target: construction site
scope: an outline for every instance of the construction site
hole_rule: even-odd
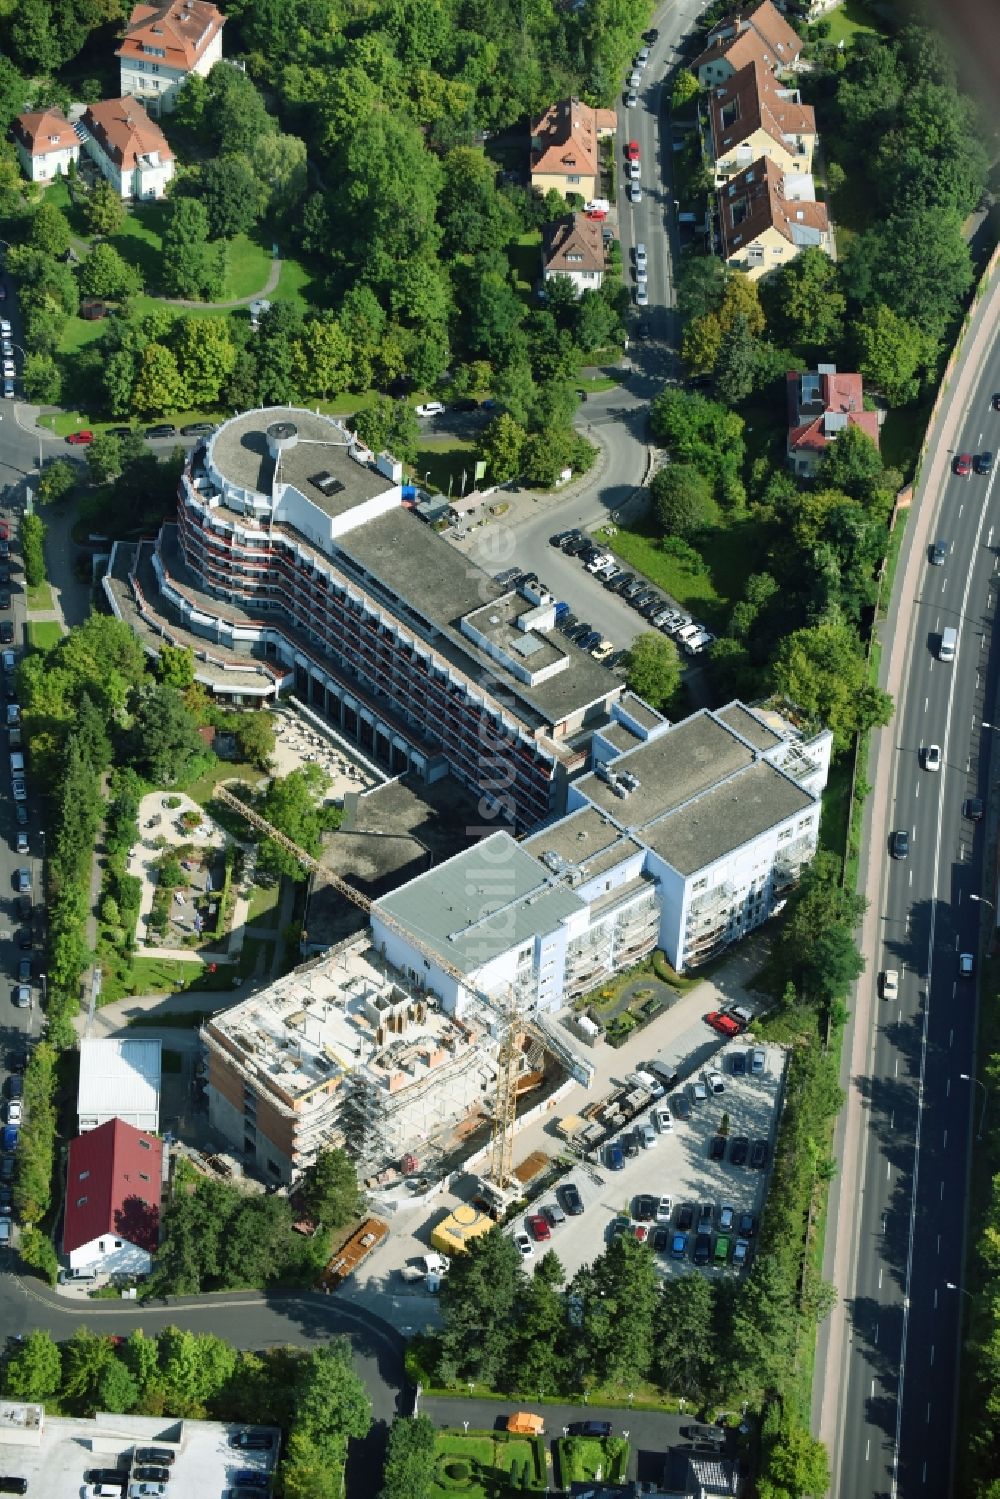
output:
[[[445,1015],[436,996],[407,986],[365,935],[349,939],[254,996],[210,1019],[200,1031],[207,1053],[209,1110],[212,1126],[254,1158],[263,1178],[291,1183],[323,1149],[343,1145],[357,1161],[361,1176],[373,1186],[440,1175],[452,1160],[467,1156],[478,1134],[487,1144],[494,1115],[503,1044],[498,1016],[479,1006],[460,1017]],[[513,1048],[513,1096],[544,1091],[563,1080],[559,1067],[546,1068],[542,1044],[526,1038]]]

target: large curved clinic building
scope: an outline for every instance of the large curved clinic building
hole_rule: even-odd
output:
[[[337,420],[298,408],[268,408],[234,416],[190,453],[179,485],[177,521],[164,525],[154,542],[115,545],[105,585],[109,602],[156,653],[164,641],[193,647],[198,680],[229,701],[250,706],[291,690],[390,774],[414,770],[430,782],[450,773],[481,797],[484,819],[506,818],[520,828],[533,826],[562,808],[567,777],[585,768],[591,732],[623,692],[621,681],[554,631],[554,600],[534,590],[504,591],[484,569],[460,555],[417,516],[399,464],[390,454],[372,454]],[[500,569],[510,558],[498,553],[490,565]]]

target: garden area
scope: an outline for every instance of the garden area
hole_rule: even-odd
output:
[[[630,1448],[626,1439],[613,1437],[602,1439],[587,1437],[570,1436],[557,1440],[554,1444],[557,1475],[564,1490],[572,1483],[596,1482],[619,1483],[626,1481]]]
[[[523,1492],[547,1492],[549,1488],[544,1439],[513,1436],[503,1433],[468,1433],[448,1432],[438,1436],[436,1466],[433,1493],[434,1499],[502,1499],[508,1495]]]

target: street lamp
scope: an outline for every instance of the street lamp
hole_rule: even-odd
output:
[[[971,1292],[953,1282],[949,1281],[945,1283],[947,1289],[951,1291],[956,1292],[971,1299],[974,1299]]]
[[[972,902],[983,904],[994,910],[996,909],[994,903],[987,898],[981,896],[973,893],[968,897]]]
[[[988,1098],[988,1091],[984,1083],[977,1078],[964,1072],[960,1074],[960,1079],[968,1082],[982,1089],[984,1095],[977,1138],[977,1142],[982,1142]]]

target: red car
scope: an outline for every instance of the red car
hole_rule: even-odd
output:
[[[956,476],[966,477],[970,476],[972,468],[972,459],[970,454],[960,454],[956,456],[954,463],[954,472]]]
[[[645,1243],[648,1237],[649,1230],[646,1224],[642,1223],[635,1223],[632,1230],[635,1240],[640,1243]]]
[[[9,523],[5,520],[0,520],[0,541],[9,542],[10,536]]]
[[[66,439],[67,443],[74,445],[89,445],[93,440],[93,432],[87,428],[83,430],[69,434]]]
[[[536,1241],[548,1241],[551,1237],[550,1227],[545,1217],[540,1214],[535,1214],[527,1217],[527,1225]]]
[[[625,151],[626,159],[631,162],[638,162],[641,156],[639,143],[634,140],[628,142]]]
[[[732,1038],[740,1033],[741,1028],[739,1022],[732,1017],[720,1011],[708,1012],[705,1018],[706,1023],[720,1034],[728,1038]]]

